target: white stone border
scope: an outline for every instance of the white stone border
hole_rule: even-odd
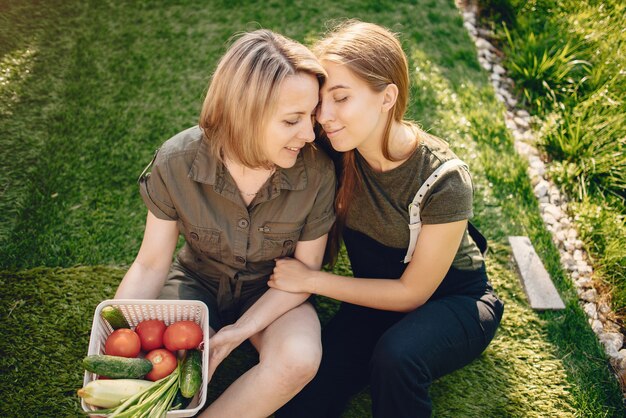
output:
[[[541,214],[547,229],[551,232],[553,241],[559,248],[561,264],[574,283],[583,309],[587,315],[590,326],[604,347],[619,380],[623,386],[626,382],[626,349],[624,349],[624,336],[617,325],[609,319],[611,312],[609,304],[600,298],[593,284],[593,269],[587,261],[588,257],[578,236],[574,223],[567,210],[567,198],[546,176],[546,165],[535,145],[535,135],[530,127],[535,121],[526,110],[516,108],[518,103],[511,91],[515,81],[506,76],[506,71],[501,64],[501,53],[488,41],[495,36],[491,31],[477,27],[477,9],[475,5],[457,0],[457,7],[461,10],[465,27],[476,46],[479,64],[489,73],[489,78],[494,88],[496,98],[506,106],[505,122],[514,139],[514,146],[517,152],[529,161],[528,173],[540,206]]]

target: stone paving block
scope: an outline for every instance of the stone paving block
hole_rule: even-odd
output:
[[[518,266],[522,284],[532,308],[538,310],[557,310],[564,309],[565,306],[556,289],[550,277],[528,237],[524,236],[508,236],[512,248],[514,257]]]

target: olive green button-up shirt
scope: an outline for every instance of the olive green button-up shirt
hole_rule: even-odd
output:
[[[324,153],[307,146],[301,151],[294,166],[288,169],[278,168],[259,191],[250,205],[246,206],[233,179],[221,161],[212,152],[200,128],[195,126],[172,137],[157,151],[149,173],[144,172],[139,179],[140,193],[147,207],[157,218],[177,221],[180,232],[185,237],[185,244],[177,256],[178,262],[204,279],[219,281],[218,303],[238,303],[243,282],[267,281],[273,270],[275,258],[293,255],[297,242],[317,239],[327,233],[335,220],[333,205],[336,183],[332,162]]]

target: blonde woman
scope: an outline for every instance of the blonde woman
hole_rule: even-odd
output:
[[[428,391],[433,380],[464,366],[480,355],[493,338],[503,313],[503,306],[488,282],[482,253],[477,244],[483,238],[467,221],[472,215],[472,182],[467,166],[458,159],[445,142],[424,132],[404,118],[409,92],[408,64],[400,44],[392,33],[377,25],[359,22],[346,22],[318,43],[314,50],[329,76],[321,91],[321,104],[316,117],[333,149],[340,153],[340,186],[336,200],[337,226],[331,234],[331,246],[336,252],[341,234],[345,243],[355,277],[343,277],[311,269],[297,260],[287,258],[278,261],[269,284],[273,288],[294,292],[315,293],[343,301],[339,311],[322,333],[323,357],[319,372],[309,385],[275,415],[280,418],[339,417],[350,398],[368,385],[371,389],[373,416],[378,418],[429,417],[432,409]]]
[[[260,30],[242,35],[222,58],[212,78],[201,113],[199,125],[179,133],[164,143],[155,156],[149,173],[140,177],[140,193],[148,209],[144,237],[138,255],[119,286],[115,298],[199,299],[209,306],[211,331],[210,376],[225,357],[247,338],[260,353],[260,361],[232,384],[201,416],[220,417],[266,417],[294,396],[316,373],[321,355],[319,322],[306,293],[290,293],[268,288],[267,283],[277,257],[293,256],[313,271],[320,268],[328,232],[334,220],[333,202],[335,190],[334,170],[328,157],[309,146],[314,139],[313,125],[319,90],[325,79],[325,72],[312,53],[300,44],[267,30]],[[184,236],[185,244],[172,262],[179,234]]]

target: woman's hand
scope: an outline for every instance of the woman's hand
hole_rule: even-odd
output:
[[[298,260],[291,258],[284,258],[276,260],[275,268],[269,280],[268,285],[273,288],[292,293],[315,293],[314,276],[320,271],[312,270]]]
[[[209,344],[210,349],[209,354],[209,360],[208,381],[210,381],[216,369],[229,354],[249,337],[243,329],[235,324],[223,327],[212,337],[210,337]]]

